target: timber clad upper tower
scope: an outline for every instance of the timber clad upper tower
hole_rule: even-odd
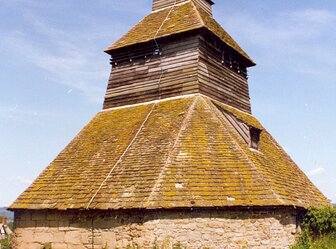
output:
[[[207,247],[212,248],[286,248],[294,242],[296,229],[300,224],[300,213],[310,206],[330,205],[327,200],[251,113],[249,90],[247,79],[247,68],[256,65],[252,60],[212,17],[213,2],[209,0],[153,0],[152,12],[104,51],[110,55],[112,68],[104,101],[104,110],[98,113],[10,207],[15,213],[16,230],[14,248],[81,248],[85,249],[124,248],[136,244],[142,248],[151,248],[166,241],[179,242],[189,248]]]
[[[113,68],[110,78],[104,104],[105,109],[122,105],[139,103],[157,99],[161,99],[176,96],[199,93],[246,112],[251,111],[247,78],[247,67],[255,65],[251,59],[211,16],[212,12],[211,7],[213,3],[207,0],[180,1],[158,0],[153,2],[153,11],[121,38],[106,50],[112,57],[111,61]]]

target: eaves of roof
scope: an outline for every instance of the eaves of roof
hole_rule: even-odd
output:
[[[160,11],[153,12],[148,15],[136,25],[117,41],[107,48],[105,52],[110,53],[121,48],[137,44],[148,42],[153,40],[202,28],[205,28],[216,36],[224,43],[242,56],[249,62],[249,66],[256,65],[247,54],[234,40],[216,21],[213,17],[200,8],[199,8],[191,1],[190,1],[183,4],[181,4],[171,8],[167,8]]]

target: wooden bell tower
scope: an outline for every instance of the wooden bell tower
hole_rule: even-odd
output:
[[[104,102],[104,109],[125,105],[140,103],[160,99],[190,94],[201,94],[222,102],[246,112],[250,113],[251,111],[247,78],[247,67],[255,65],[249,57],[212,17],[212,8],[213,2],[209,0],[153,0],[153,11],[119,40],[108,48],[106,52],[111,55],[112,70]]]
[[[104,102],[104,110],[96,114],[92,119],[30,186],[10,207],[15,213],[14,249],[31,248],[126,248],[130,247],[149,248],[166,245],[167,239],[188,248],[289,248],[295,241],[302,214],[311,206],[322,207],[331,204],[320,191],[315,187],[258,120],[251,115],[247,68],[255,65],[252,60],[212,17],[211,0],[153,0],[153,11],[122,37],[105,50],[111,57],[112,68]]]

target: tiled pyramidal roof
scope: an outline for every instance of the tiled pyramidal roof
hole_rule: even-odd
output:
[[[311,182],[257,120],[249,114],[214,100],[199,93],[162,100],[107,109],[97,114],[88,124],[41,174],[25,192],[11,205],[10,209],[97,209],[101,210],[132,209],[182,208],[274,206],[295,206],[305,208],[312,205],[321,206],[330,203]],[[254,64],[248,56],[206,11],[196,6],[192,0],[171,8],[155,11],[149,15],[118,41],[107,49],[107,53],[129,46],[196,29],[207,29],[244,58]],[[258,151],[251,149],[247,140],[248,134],[240,131],[237,126],[261,131]],[[233,78],[241,77],[233,71],[228,71]]]
[[[253,116],[217,102],[201,95],[192,96],[107,110],[97,114],[92,120],[45,170],[29,188],[15,202],[10,208],[15,209],[110,209],[200,207],[258,206],[290,206],[307,207],[311,205],[319,206],[329,203],[326,199]],[[251,150],[249,146],[232,125],[225,118],[223,111],[247,125],[262,129],[259,151]]]
[[[196,6],[191,0],[187,2],[176,6],[171,11],[171,8],[166,8],[160,11],[153,12],[148,15],[121,38],[105,50],[107,53],[120,48],[150,41],[157,37],[157,39],[193,30],[204,28],[210,31],[226,44],[233,49],[250,62],[251,65],[255,65],[251,58],[247,55],[233,39],[212,17],[202,9]],[[169,12],[169,19],[165,20],[168,14]]]

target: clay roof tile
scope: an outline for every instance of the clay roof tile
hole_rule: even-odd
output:
[[[43,172],[25,192],[11,205],[10,209],[101,209],[126,209],[141,208],[150,209],[161,208],[265,206],[293,206],[306,208],[312,205],[321,206],[330,203],[310,181],[265,129],[253,116],[205,97],[197,95],[193,96],[108,110],[98,113],[91,121]],[[226,120],[223,111],[245,124],[262,130],[259,151],[252,150],[231,124]]]

